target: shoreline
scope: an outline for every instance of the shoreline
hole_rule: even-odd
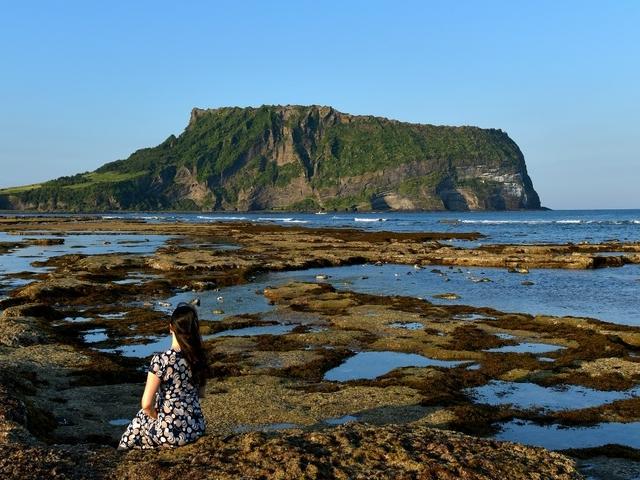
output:
[[[478,240],[484,236],[477,232],[408,232],[372,231],[349,228],[307,227],[241,222],[231,222],[207,224],[181,222],[169,224],[117,219],[100,220],[71,217],[67,219],[52,218],[45,220],[31,221],[0,219],[0,230],[12,234],[27,233],[44,229],[51,233],[69,233],[68,223],[73,222],[83,226],[70,232],[111,232],[212,237],[234,241],[239,243],[251,241],[266,249],[270,246],[269,241],[283,244],[282,237],[293,254],[300,253],[300,243],[312,242],[315,248],[324,248],[335,251],[337,247],[353,246],[355,250],[374,244],[382,245],[389,250],[389,255],[378,255],[365,252],[360,256],[372,262],[381,261],[417,264],[520,268],[563,268],[584,269],[622,266],[631,263],[640,263],[640,242],[627,242],[613,241],[597,243],[537,244],[489,244],[474,248],[466,248],[437,243],[448,240]],[[598,252],[621,252],[629,255],[598,256]]]
[[[226,302],[220,302],[218,319],[201,322],[215,375],[203,404],[210,427],[207,439],[177,452],[172,469],[215,467],[219,459],[211,446],[223,438],[238,448],[246,441],[269,457],[272,448],[291,448],[291,458],[313,464],[322,472],[331,458],[347,473],[384,468],[377,462],[355,466],[339,451],[328,447],[326,458],[286,442],[328,442],[337,435],[353,440],[362,434],[372,438],[367,451],[376,452],[378,438],[407,439],[428,436],[450,447],[461,471],[480,475],[462,452],[466,448],[485,453],[498,462],[509,458],[510,445],[465,436],[464,449],[451,429],[476,436],[494,433],[497,425],[513,420],[586,426],[601,422],[638,422],[638,398],[621,398],[575,410],[537,411],[515,406],[475,403],[469,392],[497,381],[548,389],[555,385],[568,385],[605,392],[633,389],[640,381],[640,328],[578,318],[504,313],[494,309],[459,305],[439,305],[409,297],[373,295],[335,289],[320,279],[313,283],[290,283],[258,292],[272,304],[268,311],[248,314],[225,314]],[[172,239],[154,253],[66,254],[38,264],[51,270],[24,276],[33,283],[12,289],[8,299],[0,301],[4,345],[0,347],[0,361],[6,374],[0,380],[0,394],[13,409],[0,413],[4,442],[19,469],[20,449],[35,448],[55,457],[66,448],[101,459],[87,477],[71,472],[69,478],[99,478],[104,468],[127,479],[139,461],[157,472],[165,453],[134,452],[119,456],[99,444],[111,445],[120,429],[107,421],[128,416],[142,394],[138,370],[145,360],[105,351],[117,345],[136,345],[163,336],[167,312],[156,306],[178,295],[195,299],[208,309],[227,285],[250,285],[255,272],[392,261],[422,267],[436,262],[500,262],[502,268],[532,268],[547,265],[593,268],[597,253],[615,247],[627,252],[631,263],[640,263],[638,243],[620,244],[532,246],[525,252],[522,245],[462,249],[438,243],[457,234],[374,232],[240,223],[163,225],[116,221],[76,221],[85,231],[172,235]],[[331,381],[323,377],[359,352],[392,352],[431,359],[436,365],[397,369],[372,378]],[[518,447],[510,478],[527,478],[532,469],[558,468],[554,478],[580,478],[566,457],[529,447]],[[0,231],[33,233],[44,228],[42,222],[3,222],[0,218]],[[292,325],[271,335],[220,336],[243,329],[278,327]],[[45,229],[64,240],[69,221],[45,221]],[[244,474],[274,468],[267,457],[259,467],[238,457]],[[547,345],[552,350],[544,355],[516,351],[519,344]],[[187,467],[189,454],[203,458],[198,467]],[[614,255],[603,262],[613,267],[625,264]],[[395,474],[404,475],[413,461],[398,466]],[[603,448],[592,450],[590,458],[613,452]],[[46,442],[72,444],[76,447],[47,447]],[[216,250],[221,244],[239,247],[233,250]],[[325,420],[346,421],[338,428]],[[403,458],[422,453],[403,450]],[[101,340],[86,341],[90,331]],[[289,427],[271,432],[272,424]],[[6,250],[22,248],[17,242]],[[464,362],[457,365],[436,362]]]

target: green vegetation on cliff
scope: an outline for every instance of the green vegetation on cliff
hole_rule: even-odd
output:
[[[223,108],[207,110],[194,109],[188,126],[180,136],[171,136],[157,146],[136,151],[128,159],[111,162],[92,172],[61,178],[40,184],[0,190],[0,208],[79,211],[180,209],[195,210],[231,210],[284,209],[291,210],[392,208],[397,209],[500,209],[539,208],[540,204],[527,173],[522,154],[516,144],[501,130],[412,124],[370,116],[354,116],[341,113],[330,107],[306,106],[263,106],[258,108]]]

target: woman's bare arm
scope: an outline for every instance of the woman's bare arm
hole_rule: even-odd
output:
[[[141,401],[141,406],[143,410],[146,414],[152,418],[157,418],[157,413],[155,409],[155,395],[159,388],[161,381],[154,373],[150,372],[148,374],[144,392]]]

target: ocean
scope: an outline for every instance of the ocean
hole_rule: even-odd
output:
[[[464,232],[479,232],[485,235],[484,243],[535,243],[600,242],[614,239],[627,242],[640,241],[640,209],[623,210],[549,210],[527,211],[433,212],[336,212],[308,213],[286,212],[218,212],[207,213],[179,212],[121,212],[95,214],[106,219],[133,219],[151,222],[185,222],[206,223],[240,221],[311,227],[350,228],[377,231],[415,232],[419,231]],[[52,214],[4,212],[0,216],[31,216],[36,215],[57,216],[69,214]]]
[[[155,222],[199,222],[204,223],[234,221],[262,222],[309,227],[353,228],[376,231],[384,230],[402,232],[432,231],[453,232],[479,232],[487,236],[482,243],[535,243],[600,242],[613,239],[627,242],[640,241],[640,210],[569,210],[539,211],[478,212],[386,212],[364,213],[351,212],[305,213],[267,213],[261,212],[239,213],[126,213],[103,214],[103,218],[132,218]]]
[[[570,270],[531,269],[529,275],[511,274],[500,268],[470,268],[449,270],[445,277],[431,273],[430,269],[414,272],[406,266],[387,265],[381,268],[366,265],[295,272],[267,273],[261,280],[265,283],[284,283],[292,279],[313,281],[316,274],[325,272],[336,286],[374,294],[405,295],[424,298],[432,302],[464,304],[522,313],[589,317],[621,324],[640,325],[640,265],[582,271]],[[469,247],[492,243],[534,243],[599,242],[610,240],[640,242],[640,210],[568,210],[564,211],[473,212],[445,212],[401,213],[397,212],[308,214],[304,213],[126,213],[102,214],[103,218],[141,219],[150,222],[198,222],[202,223],[240,221],[282,224],[287,226],[353,228],[409,232],[426,231],[457,232],[479,232],[486,236],[477,241],[451,241],[456,245]],[[0,297],[25,280],[4,276],[19,271],[39,271],[30,262],[67,253],[112,253],[120,251],[131,251],[150,254],[169,237],[149,236],[149,243],[136,247],[122,242],[123,236],[111,239],[107,233],[89,236],[68,237],[64,245],[48,247],[31,247],[0,257]],[[452,301],[437,300],[433,295],[450,291],[457,293],[462,298]],[[492,282],[476,283],[473,278],[487,276]],[[86,249],[77,250],[78,243],[85,243]],[[521,285],[525,278],[534,285]],[[243,307],[251,308],[246,301]]]

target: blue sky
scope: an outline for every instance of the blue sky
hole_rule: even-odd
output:
[[[185,128],[192,107],[242,106],[268,104],[326,104],[348,113],[379,115],[413,122],[502,128],[520,145],[543,204],[552,208],[640,208],[640,2],[636,1],[390,1],[157,1],[0,1],[0,186],[24,184],[94,169],[108,161],[126,157],[136,149],[154,145]]]

